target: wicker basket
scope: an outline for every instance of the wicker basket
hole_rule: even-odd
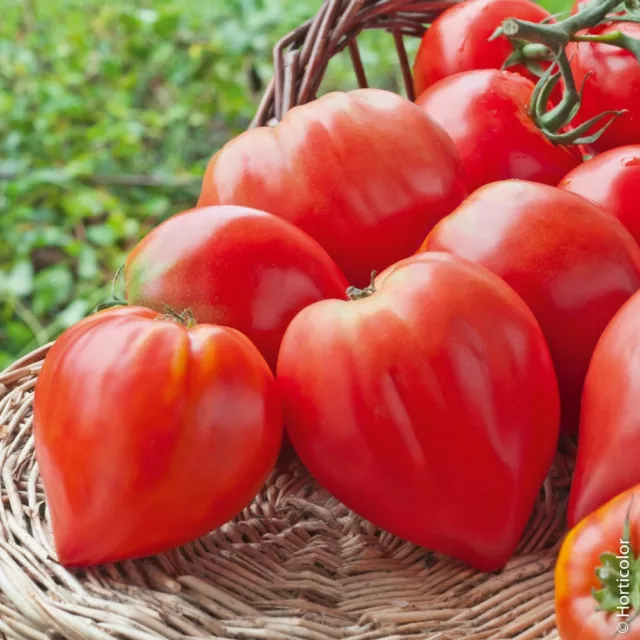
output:
[[[414,546],[381,531],[356,516],[316,485],[298,463],[277,472],[259,497],[235,521],[184,548],[149,559],[70,572],[57,565],[49,531],[47,510],[34,456],[31,414],[34,384],[47,350],[46,346],[15,363],[0,376],[0,639],[69,640],[220,638],[325,640],[343,638],[358,640],[415,638],[432,639],[520,639],[554,638],[553,571],[556,552],[564,530],[564,507],[575,452],[569,448],[559,453],[516,556],[499,574],[482,574],[452,560]],[[349,50],[359,85],[366,86],[366,78],[355,37],[364,29],[387,29],[394,38],[408,97],[412,97],[410,68],[403,42],[405,36],[416,36],[449,2],[422,0],[327,0],[317,16],[283,39],[274,49],[275,73],[251,126],[277,121],[288,108],[311,100],[318,90],[329,59],[344,48]]]

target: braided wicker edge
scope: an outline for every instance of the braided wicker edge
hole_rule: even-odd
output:
[[[564,508],[575,454],[570,445],[558,455],[515,558],[498,574],[481,574],[451,559],[432,553],[380,531],[351,512],[315,484],[299,464],[277,471],[257,499],[232,522],[187,546],[153,558],[71,572],[56,563],[44,496],[34,455],[32,428],[32,391],[49,344],[19,360],[0,375],[0,638],[45,640],[129,638],[135,640],[199,638],[352,639],[359,640],[417,638],[432,640],[462,639],[529,640],[556,638],[553,601],[553,565],[563,532]],[[330,58],[347,48],[359,86],[368,85],[356,38],[365,29],[386,29],[394,39],[407,97],[413,98],[411,72],[403,37],[423,35],[425,25],[454,1],[400,0],[326,0],[318,14],[279,42],[274,49],[274,74],[251,126],[259,126],[279,120],[292,107],[312,100],[318,92]]]
[[[404,42],[404,36],[421,37],[425,31],[425,26],[444,10],[460,0],[326,0],[315,17],[302,25],[277,43],[273,51],[274,73],[250,127],[262,126],[281,119],[284,113],[295,106],[307,103],[314,99],[319,89],[330,60],[345,49],[348,49],[356,78],[360,87],[369,87],[356,38],[363,30],[378,29],[389,31],[394,39],[406,94],[409,99],[414,99],[412,73]]]

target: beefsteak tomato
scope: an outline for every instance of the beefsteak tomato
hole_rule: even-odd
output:
[[[562,406],[562,428],[565,433],[575,433],[578,428],[581,393],[588,365],[597,342],[608,323],[618,310],[640,287],[640,248],[620,222],[583,198],[552,186],[513,180],[487,185],[473,194],[452,214],[435,227],[423,245],[422,250],[449,251],[483,265],[504,279],[527,302],[539,321],[549,345],[559,382]]]
[[[640,295],[636,294],[622,308],[605,330],[594,352],[585,382],[582,403],[578,451],[568,510],[568,521],[572,526],[618,494],[640,483],[640,468],[637,463],[640,456],[640,413],[638,403],[640,391]]]
[[[227,325],[237,329],[249,337],[274,369],[282,336],[291,319],[305,306],[322,299],[332,297],[346,299],[347,280],[323,248],[304,232],[282,219],[267,213],[243,207],[219,206],[190,210],[172,217],[151,231],[130,253],[124,269],[128,301],[163,312],[167,306],[179,311],[190,309],[198,322]]]
[[[627,491],[615,497],[580,522],[568,535],[562,545],[555,571],[555,596],[556,624],[561,640],[608,640],[615,638],[630,640],[640,640],[640,625],[635,618],[640,610],[640,562],[637,557],[640,546],[640,486],[636,485]]]
[[[448,254],[425,254],[403,260],[377,277],[373,286],[352,294],[358,300],[319,302],[304,309],[293,321],[285,334],[278,362],[277,378],[283,399],[286,429],[300,458],[318,481],[349,507],[378,526],[412,542],[454,556],[483,571],[501,568],[515,550],[556,450],[560,403],[550,355],[540,328],[529,308],[505,283],[485,269]]]
[[[516,73],[491,69],[460,73],[437,82],[420,95],[416,104],[447,131],[459,150],[462,169],[469,192],[491,182],[514,178],[556,185],[563,176],[582,161],[579,150],[552,144],[529,116],[529,106],[534,88],[533,82]]]
[[[627,110],[624,114],[617,118],[591,146],[599,152],[616,147],[633,144],[640,144],[640,65],[633,52],[600,42],[573,42],[567,46],[566,51],[571,64],[571,71],[578,87],[584,86],[580,108],[571,124],[576,126],[605,111],[612,110]],[[613,22],[589,30],[588,35],[607,38],[618,32],[635,39],[640,39],[640,24],[631,22]]]
[[[244,133],[223,147],[208,164],[198,205],[229,204],[249,206],[275,214],[297,225],[318,241],[331,255],[353,285],[365,286],[372,269],[380,270],[415,252],[423,235],[462,201],[466,193],[461,178],[457,152],[449,137],[413,103],[387,91],[364,89],[346,93],[332,93],[310,103],[290,110],[275,128],[261,127]]]
[[[282,437],[282,414],[275,380],[265,361],[246,337],[231,328],[203,325],[189,327],[144,308],[124,307],[99,312],[67,330],[50,349],[36,383],[34,406],[35,449],[50,512],[58,560],[66,566],[84,566],[145,556],[169,549],[199,537],[234,517],[254,498],[275,465]]]
[[[640,145],[631,145],[610,150],[598,155],[575,168],[560,182],[559,187],[580,195],[601,206],[604,210],[620,220],[638,243],[640,243],[640,157]]]
[[[551,18],[549,12],[537,4],[528,0],[470,0],[454,4],[440,15],[430,26],[423,37],[417,53],[413,71],[415,92],[418,96],[431,85],[444,78],[461,72],[482,69],[501,69],[505,62],[515,50],[505,35],[490,41],[490,37],[507,18],[515,18],[532,22],[540,22]],[[535,81],[536,77],[522,64],[509,66],[509,71],[519,73]]]

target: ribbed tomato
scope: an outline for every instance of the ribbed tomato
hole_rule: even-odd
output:
[[[165,551],[199,537],[236,516],[253,499],[274,467],[282,436],[282,414],[275,382],[265,361],[246,337],[230,328],[207,325],[187,326],[145,308],[124,307],[96,313],[66,331],[55,343],[47,355],[37,381],[34,404],[35,449],[50,513],[58,559],[67,566],[87,565],[124,560]]]
[[[459,204],[467,193],[461,180],[457,151],[449,137],[413,103],[387,91],[364,89],[346,93],[330,93],[311,103],[291,109],[277,126],[257,128],[244,133],[223,147],[208,164],[198,205],[231,204],[249,206],[275,214],[298,226],[318,241],[332,257],[353,285],[364,286],[368,281],[371,270],[380,270],[416,251],[422,237],[443,217]]]
[[[425,254],[404,260],[375,278],[374,287],[352,293],[350,301],[323,301],[307,307],[293,320],[284,337],[276,375],[283,398],[286,428],[301,459],[318,481],[348,506],[378,526],[420,545],[454,556],[486,571],[502,567],[516,548],[556,449],[559,417],[558,389],[548,349],[540,328],[527,306],[505,283],[485,269],[449,254]]]

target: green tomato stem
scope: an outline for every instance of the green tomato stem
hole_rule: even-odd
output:
[[[365,298],[370,296],[374,294],[376,290],[374,283],[377,272],[372,270],[370,282],[368,286],[361,289],[354,286],[350,286],[346,291],[347,296],[349,300],[357,300]]]

